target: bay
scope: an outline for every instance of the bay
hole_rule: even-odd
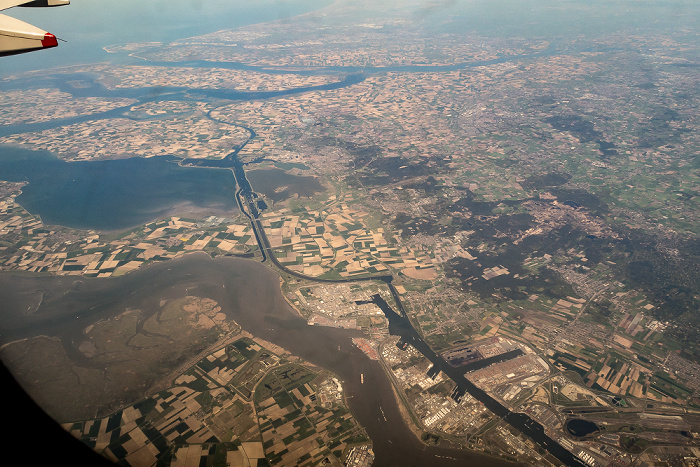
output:
[[[35,151],[9,146],[0,146],[0,180],[15,182],[27,181],[16,201],[32,214],[39,215],[45,224],[110,231],[129,228],[163,217],[177,207],[186,206],[221,211],[232,211],[237,209],[235,198],[235,180],[230,170],[179,167],[176,157],[166,156],[112,160],[66,162],[45,151]]]
[[[3,13],[47,30],[63,40],[57,48],[3,58],[0,70],[0,77],[23,71],[48,69],[59,66],[74,65],[122,59],[121,55],[109,54],[102,48],[112,45],[145,42],[155,42],[168,43],[175,40],[248,25],[272,21],[278,21],[321,8],[330,4],[331,0],[258,0],[254,2],[242,0],[151,0],[146,2],[138,0],[121,0],[117,2],[102,0],[74,0],[72,4],[57,8],[13,8]]]

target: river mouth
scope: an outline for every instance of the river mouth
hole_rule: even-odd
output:
[[[343,381],[348,406],[372,439],[378,465],[435,465],[437,455],[445,461],[439,465],[513,465],[495,458],[464,450],[424,446],[403,420],[391,384],[380,363],[371,360],[351,342],[351,338],[362,335],[357,331],[307,325],[286,302],[279,286],[279,277],[274,271],[257,261],[232,258],[211,258],[202,252],[145,267],[125,276],[108,278],[40,277],[0,273],[0,300],[13,306],[0,318],[0,344],[4,346],[2,360],[25,389],[43,408],[54,407],[56,397],[77,405],[94,401],[100,394],[86,390],[84,400],[74,397],[81,387],[33,387],[35,375],[28,372],[28,361],[9,359],[7,343],[27,339],[50,339],[56,354],[64,352],[71,367],[90,368],[84,358],[86,347],[81,348],[87,328],[121,315],[131,317],[128,311],[141,310],[146,317],[157,313],[163,303],[190,297],[216,301],[228,318],[252,334],[280,346],[311,363],[331,370]],[[137,399],[148,390],[144,387],[142,393],[124,393],[121,405]],[[77,407],[71,413],[62,412],[61,421],[75,419]],[[106,399],[99,401],[107,407],[110,401]],[[45,380],[58,373],[54,371]]]

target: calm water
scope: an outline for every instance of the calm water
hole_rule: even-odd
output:
[[[569,433],[574,436],[578,437],[582,437],[600,430],[598,426],[593,422],[587,420],[581,419],[571,419],[566,423],[566,427]]]
[[[127,228],[157,219],[182,204],[227,210],[237,209],[235,199],[235,179],[229,170],[186,168],[178,166],[172,157],[137,158],[86,162],[64,162],[47,152],[33,151],[7,146],[0,146],[0,180],[11,181],[28,181],[17,200],[28,211],[41,217],[44,224],[55,224],[78,228],[105,230],[117,230]]]
[[[3,13],[47,30],[67,42],[53,49],[3,58],[0,67],[0,77],[22,71],[48,69],[53,67],[113,60],[121,58],[102,50],[105,46],[142,42],[161,42],[168,43],[175,40],[258,23],[280,20],[330,5],[331,0],[151,0],[147,1],[133,0],[106,1],[102,0],[74,0],[71,5],[57,8],[14,8]]]

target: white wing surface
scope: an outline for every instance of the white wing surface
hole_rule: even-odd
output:
[[[61,6],[69,4],[71,2],[68,0],[0,0],[0,11],[10,8],[18,6],[31,7],[46,7]]]
[[[58,45],[56,37],[52,34],[37,27],[27,23],[5,15],[0,15],[0,56],[11,55],[17,54],[54,47]],[[69,4],[69,0],[36,0],[32,1],[22,0],[0,0],[0,10],[4,10],[10,8],[19,6],[28,7],[47,7],[60,6]]]

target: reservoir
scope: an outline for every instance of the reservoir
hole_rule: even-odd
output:
[[[567,431],[572,435],[578,437],[582,437],[592,433],[599,432],[599,427],[595,423],[587,420],[579,419],[574,418],[569,420],[566,424]]]

